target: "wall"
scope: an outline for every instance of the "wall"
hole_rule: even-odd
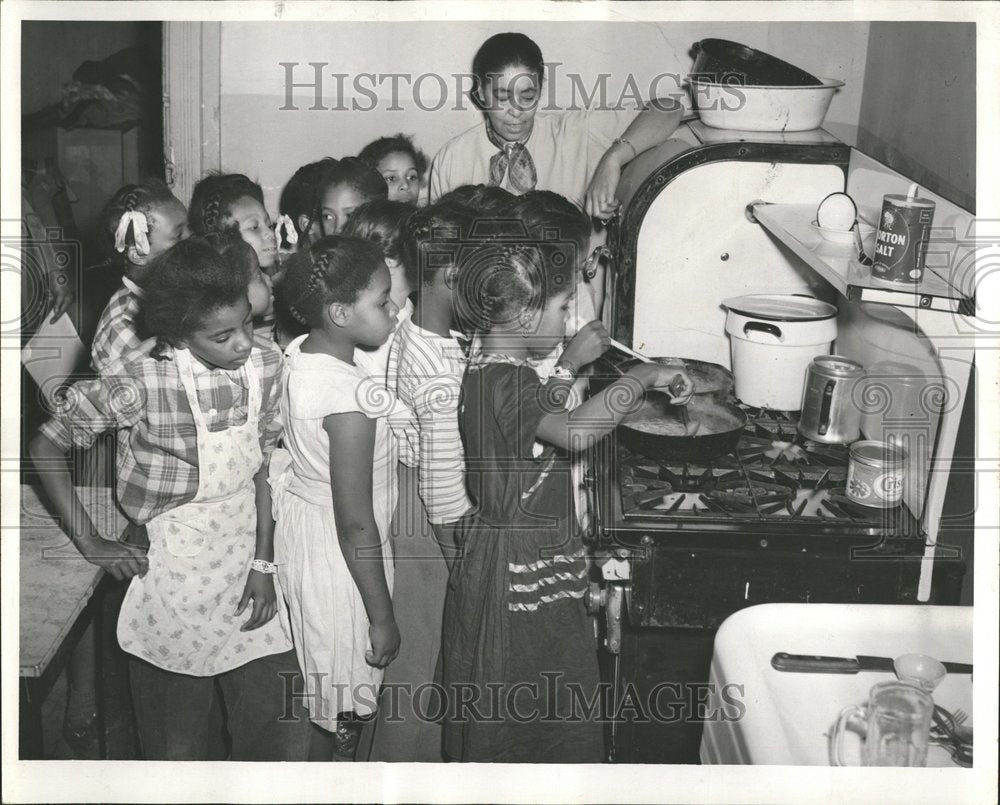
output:
[[[847,85],[835,96],[828,117],[832,127],[857,127],[868,43],[868,23],[637,23],[559,22],[253,23],[225,22],[222,26],[222,78],[221,111],[223,169],[248,173],[262,182],[269,208],[275,210],[281,187],[298,166],[321,157],[353,154],[376,137],[401,131],[414,134],[418,145],[431,157],[447,139],[480,122],[482,116],[463,98],[464,109],[456,109],[454,74],[468,73],[475,51],[486,37],[505,30],[520,30],[536,40],[548,62],[562,62],[552,87],[557,105],[571,102],[571,85],[565,74],[577,72],[586,88],[594,86],[600,73],[610,73],[608,97],[616,100],[632,72],[642,98],[648,97],[650,81],[662,72],[685,76],[691,65],[690,45],[702,38],[715,37],[735,40],[779,56],[817,75],[844,79]],[[390,81],[382,83],[377,108],[366,112],[336,110],[337,105],[350,105],[352,98],[368,105],[365,95],[351,92],[352,76],[362,73],[436,74],[448,77],[448,104],[439,111],[420,111],[406,83],[399,111],[391,111]],[[322,103],[328,110],[311,110],[315,93],[310,87],[295,89],[292,104],[298,111],[280,109],[285,103],[285,70],[279,62],[299,62],[292,75],[295,82],[313,82],[314,73],[308,62],[323,62]],[[419,98],[426,108],[438,104],[438,83],[425,78]],[[343,98],[333,73],[348,73]],[[665,79],[660,90],[671,88]]]
[[[894,23],[871,23],[858,136],[859,149],[968,210],[975,212],[976,144],[976,26],[971,23]]]

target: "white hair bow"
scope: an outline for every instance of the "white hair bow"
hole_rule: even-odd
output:
[[[286,241],[293,246],[297,244],[298,240],[298,234],[291,218],[286,213],[279,216],[274,229],[276,239],[279,245],[282,243],[282,233]]]
[[[133,243],[139,255],[146,256],[151,252],[147,236],[148,230],[147,219],[143,212],[136,210],[127,210],[123,214],[119,222],[115,235],[115,247],[118,252],[124,252],[127,247],[126,239],[130,224],[132,225]]]

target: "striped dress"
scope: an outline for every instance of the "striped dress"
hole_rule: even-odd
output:
[[[442,680],[449,705],[445,718],[445,752],[451,759],[478,762],[602,762],[603,736],[599,715],[599,676],[593,624],[582,601],[588,583],[586,557],[574,512],[569,461],[552,447],[535,458],[532,447],[538,423],[552,405],[533,368],[500,356],[484,356],[465,373],[459,419],[465,444],[469,494],[475,505],[474,514],[462,521],[461,537],[465,554],[451,576],[446,604],[442,650]]]

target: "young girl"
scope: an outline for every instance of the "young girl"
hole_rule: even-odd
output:
[[[328,157],[302,166],[296,171],[283,188],[279,202],[280,215],[288,217],[295,229],[297,237],[297,244],[303,248],[310,242],[314,242],[319,236],[318,220],[313,218],[317,200],[317,185],[320,178],[331,163],[336,161]]]
[[[392,137],[384,137],[376,140],[364,147],[358,156],[377,171],[384,179],[388,189],[389,199],[413,205],[417,204],[427,163],[426,156],[413,145],[412,137],[400,133]]]
[[[368,201],[388,198],[388,190],[385,182],[375,170],[355,156],[338,160],[331,160],[324,165],[317,180],[315,207],[312,219],[318,221],[320,235],[327,236],[341,233],[354,210]]]
[[[100,371],[124,353],[137,347],[141,342],[136,325],[143,285],[147,282],[152,261],[189,235],[186,209],[162,181],[150,179],[137,184],[126,185],[118,190],[101,213],[101,231],[112,254],[120,255],[124,270],[121,287],[112,295],[100,317],[91,347],[92,365],[95,371]]]
[[[405,640],[397,662],[386,671],[383,701],[374,730],[371,759],[383,761],[441,761],[441,726],[419,715],[433,712],[433,701],[414,699],[414,691],[433,682],[441,641],[441,628],[449,562],[454,558],[454,526],[470,507],[466,493],[462,445],[458,429],[457,414],[465,358],[455,334],[455,275],[473,217],[472,210],[432,206],[415,212],[406,223],[403,242],[404,264],[409,281],[417,292],[413,316],[401,324],[392,343],[389,359],[389,388],[416,414],[416,430],[409,432],[399,469],[400,502],[391,529],[396,566],[395,591],[397,618]]]
[[[118,499],[126,514],[149,531],[149,556],[126,544],[101,539],[74,492],[69,472],[40,472],[45,489],[83,556],[120,579],[132,578],[118,619],[118,641],[131,658],[130,677],[141,748],[145,759],[209,759],[219,727],[211,717],[216,684],[222,692],[233,760],[303,760],[308,736],[304,717],[292,718],[300,708],[292,694],[301,689],[285,611],[275,586],[269,494],[262,464],[278,437],[277,415],[281,388],[281,358],[275,346],[252,341],[250,308],[244,277],[205,243],[195,238],[178,244],[155,261],[143,299],[143,326],[155,336],[107,367],[99,378],[74,385],[61,411],[42,427],[29,448],[35,461],[58,465],[73,444],[85,446],[104,430],[118,430]]]
[[[405,223],[415,210],[411,205],[389,199],[380,199],[367,202],[356,209],[344,228],[342,234],[371,241],[380,247],[390,274],[392,287],[391,294],[393,301],[400,310],[410,307],[412,312],[412,303],[408,300],[412,290],[403,263],[402,237]]]
[[[588,581],[585,554],[574,514],[565,449],[582,449],[608,432],[647,388],[665,386],[680,373],[655,364],[643,364],[570,413],[564,404],[570,378],[607,348],[608,334],[598,322],[590,323],[576,334],[560,359],[561,372],[543,388],[530,362],[546,355],[563,340],[575,279],[575,268],[543,246],[492,247],[464,264],[458,278],[465,305],[485,332],[480,356],[471,359],[463,383],[459,420],[465,446],[469,493],[477,508],[457,529],[465,552],[453,571],[446,606],[442,649],[444,690],[451,700],[445,723],[445,750],[450,758],[467,761],[597,763],[603,759],[602,724],[584,711],[583,701],[600,701],[598,668],[593,626],[581,601]],[[550,445],[539,458],[532,456],[535,439]],[[685,376],[682,397],[693,388]]]
[[[251,246],[257,255],[260,266],[266,274],[273,275],[279,270],[277,239],[271,219],[264,207],[262,188],[243,174],[230,174],[210,173],[195,185],[192,195],[189,214],[192,231],[200,236],[220,232],[235,224],[243,240]]]
[[[383,344],[394,328],[396,308],[391,298],[389,272],[376,245],[358,239],[335,236],[324,238],[291,259],[283,285],[292,312],[311,330],[291,343],[286,351],[287,385],[282,404],[287,452],[281,451],[272,464],[271,474],[277,525],[275,545],[279,576],[289,604],[296,650],[308,684],[307,699],[314,729],[309,754],[313,760],[352,759],[361,725],[356,719],[372,713],[383,671],[400,650],[400,636],[391,599],[393,572],[391,549],[385,538],[396,497],[395,474],[396,452],[387,417],[402,410],[385,388],[355,363],[355,349]]]
[[[243,240],[238,228],[235,224],[228,228],[210,235],[205,238],[221,255],[227,258],[247,284],[247,293],[254,325],[254,335],[271,341],[274,320],[274,310],[272,284],[272,278],[261,269],[256,253],[250,245]]]
[[[412,315],[414,307],[409,298],[411,290],[402,261],[402,234],[404,223],[415,210],[411,205],[384,199],[364,203],[354,211],[343,231],[344,236],[358,237],[373,242],[381,249],[391,280],[391,297],[397,308],[397,327]],[[388,340],[376,349],[359,349],[356,355],[360,364],[369,370],[372,377],[385,383],[390,349],[395,337],[391,335]]]
[[[553,249],[558,249],[569,264],[579,267],[576,291],[571,300],[571,310],[568,319],[568,330],[572,335],[580,326],[597,319],[588,271],[587,250],[590,240],[590,223],[582,211],[564,197],[550,191],[534,190],[513,199],[509,212],[535,241],[549,240]],[[572,454],[571,463],[576,514],[582,529],[586,530],[589,520],[583,483],[587,458],[585,451],[577,451]],[[534,363],[534,369],[544,384],[550,378],[566,345],[561,343],[542,360]],[[587,382],[587,377],[578,377],[572,385],[566,402],[567,408],[574,409],[582,403]]]

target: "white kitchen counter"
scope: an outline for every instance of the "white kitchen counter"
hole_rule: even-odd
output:
[[[771,667],[771,657],[776,653],[846,657],[872,655],[892,658],[907,653],[924,653],[943,661],[973,663],[973,607],[811,604],[767,604],[746,608],[729,617],[720,627],[715,640],[711,677],[716,693],[729,684],[728,699],[742,702],[746,710],[738,720],[713,720],[705,724],[700,754],[704,764],[736,764],[829,765],[828,737],[843,707],[865,703],[872,685],[895,677],[892,673],[865,671],[855,674],[822,674],[778,672]],[[972,683],[970,675],[949,674],[934,692],[935,702],[951,711],[962,708],[972,717]],[[927,765],[956,767],[943,747],[930,746]],[[845,740],[846,758],[859,757],[860,737],[849,732]],[[722,707],[734,716],[736,709],[722,698]]]

